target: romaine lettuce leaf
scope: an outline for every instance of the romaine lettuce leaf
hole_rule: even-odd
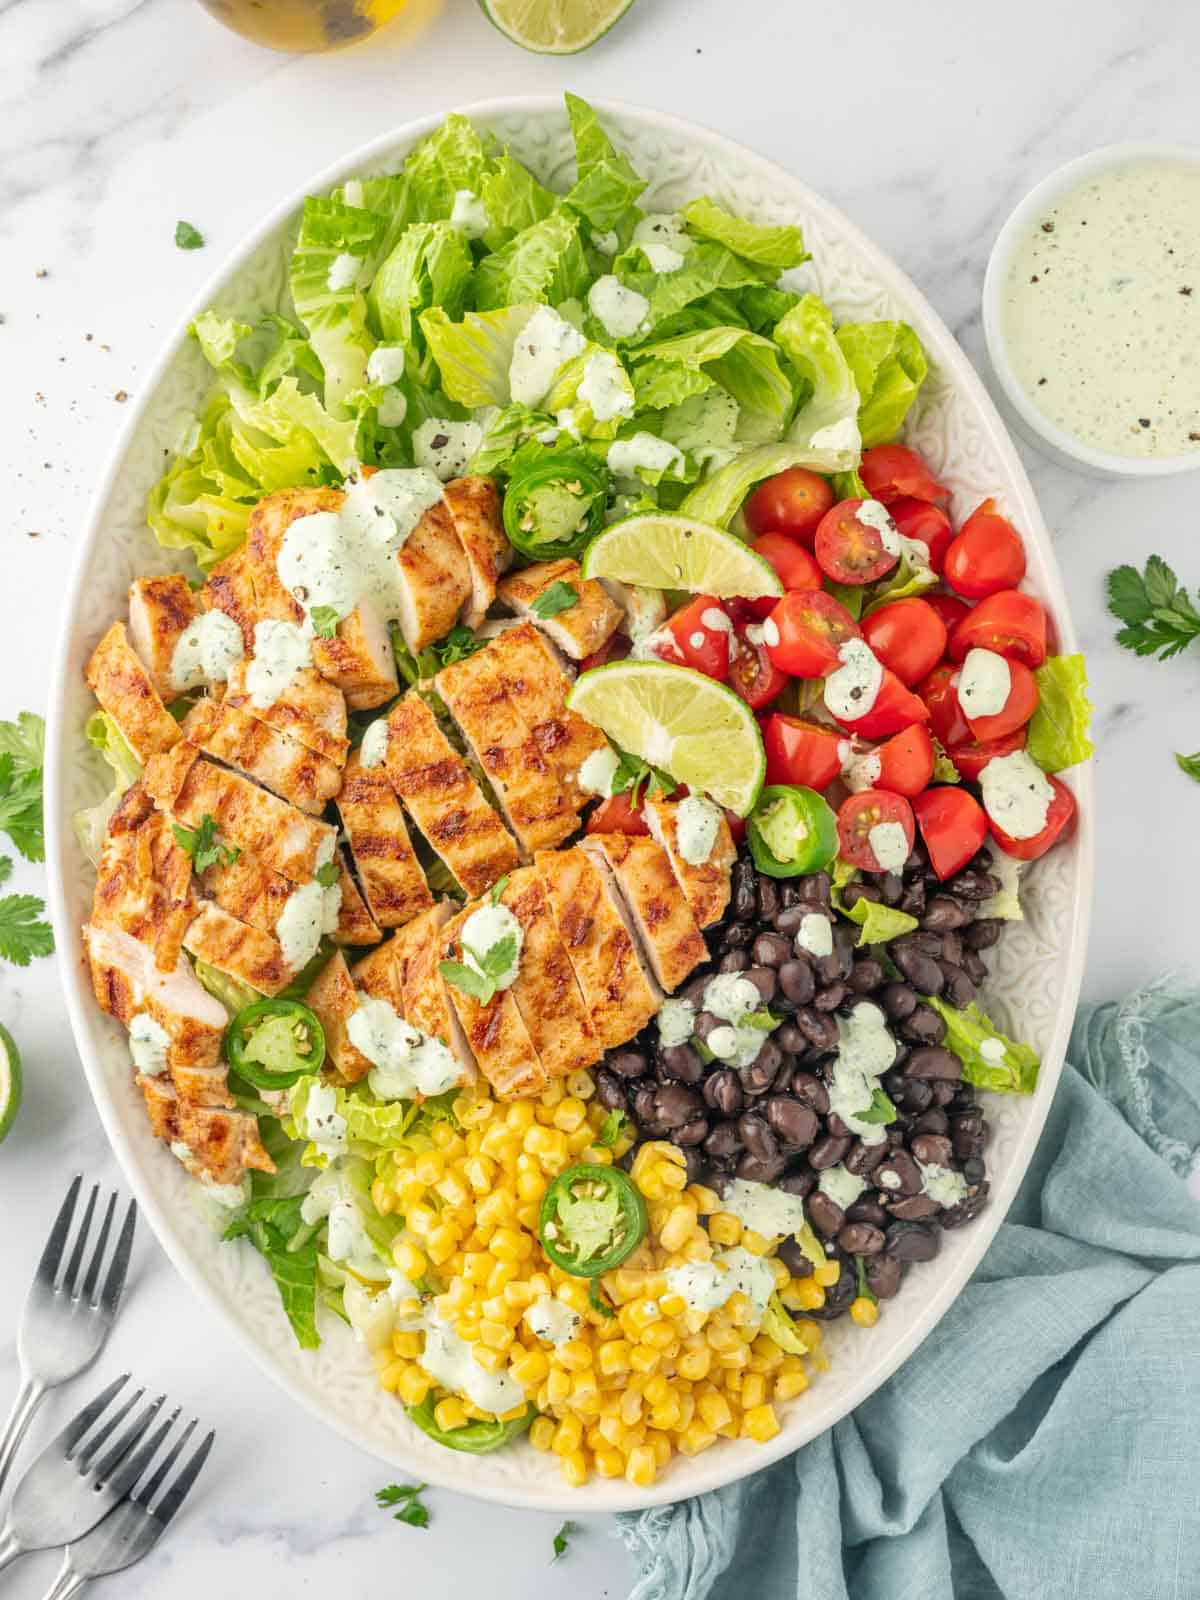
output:
[[[702,394],[714,386],[714,380],[708,376],[702,368],[690,368],[678,362],[652,359],[638,362],[631,374],[634,387],[637,411],[666,409]]]
[[[360,285],[369,272],[371,259],[385,232],[385,219],[373,212],[353,207],[326,197],[310,197],[305,200],[298,240],[291,259],[289,279],[293,303],[325,371],[324,398],[327,407],[339,411],[347,395],[366,382],[366,366],[373,342],[365,326],[366,304]]]
[[[610,231],[628,223],[636,213],[636,202],[646,186],[625,156],[616,150],[604,132],[592,108],[578,96],[568,93],[564,97],[575,144],[577,178],[566,198],[566,204],[586,218],[591,227],[600,232]]]
[[[1026,863],[1009,855],[992,841],[988,846],[991,859],[990,873],[999,879],[1001,887],[998,892],[979,904],[978,917],[1017,921],[1025,920],[1020,898],[1021,876]]]
[[[512,238],[548,216],[559,204],[558,197],[540,184],[534,176],[506,149],[498,159],[493,170],[482,178],[481,194],[492,224],[485,241],[494,249],[498,249]]]
[[[844,915],[860,926],[862,931],[857,942],[858,947],[884,943],[918,927],[918,919],[909,914],[883,904],[859,898],[851,908],[840,907]]]
[[[773,337],[793,366],[812,385],[812,393],[798,413],[790,431],[790,437],[798,442],[839,445],[856,463],[862,446],[858,423],[860,398],[850,366],[834,334],[832,314],[818,295],[806,294],[774,328]]]
[[[563,411],[571,411],[570,425],[576,433],[588,438],[610,439],[615,437],[621,424],[632,415],[636,403],[634,386],[624,366],[614,354],[590,342],[580,354],[569,361],[561,368],[542,403],[547,411],[556,416]],[[606,364],[611,363],[612,387],[623,396],[628,408],[615,417],[599,422],[588,403],[580,397],[580,388],[586,378],[589,362],[601,356]]]
[[[689,203],[684,209],[683,214],[691,231],[721,244],[738,256],[778,273],[799,265],[811,257],[805,249],[800,229],[791,225],[777,226],[756,225],[724,210],[708,197],[704,196]]]
[[[525,303],[483,313],[469,312],[456,324],[437,306],[420,314],[419,322],[440,373],[443,388],[451,399],[469,407],[493,405],[505,407],[511,402],[510,371],[516,340],[537,308],[536,304]]]
[[[259,494],[322,480],[326,466],[333,466],[340,475],[350,472],[357,462],[357,421],[339,420],[330,415],[316,395],[301,391],[295,377],[287,376],[265,397],[260,399],[236,386],[230,386],[229,401],[236,419],[231,421],[228,442],[230,451]]]
[[[869,594],[864,595],[863,614],[868,615],[883,605],[905,598],[919,595],[936,586],[939,581],[939,575],[909,550],[904,549],[896,565],[887,576],[870,586]]]
[[[317,1348],[321,1342],[316,1323],[317,1251],[313,1228],[300,1216],[304,1197],[298,1194],[287,1198],[254,1198],[247,1209],[230,1223],[223,1236],[226,1241],[246,1237],[269,1264],[283,1307],[298,1343],[303,1348]]]
[[[726,529],[757,482],[793,466],[806,466],[816,472],[826,474],[841,470],[845,463],[844,453],[834,450],[819,450],[807,445],[783,442],[775,444],[763,444],[745,451],[692,489],[680,507],[683,513]]]
[[[735,451],[734,442],[739,416],[737,403],[727,391],[712,385],[704,392],[685,398],[663,411],[658,420],[658,434],[701,464],[712,461],[723,465]]]
[[[347,1139],[352,1150],[371,1155],[400,1146],[418,1118],[421,1108],[413,1101],[378,1102],[363,1085],[350,1090],[340,1087],[335,1088],[337,1114],[345,1118],[347,1125]],[[322,1080],[314,1076],[306,1076],[299,1079],[289,1090],[289,1114],[283,1125],[291,1138],[303,1138],[308,1097],[313,1087]],[[326,1158],[310,1145],[305,1149],[304,1162],[310,1166],[326,1166]]]
[[[1054,773],[1086,760],[1094,753],[1094,746],[1088,736],[1092,707],[1087,695],[1086,663],[1083,654],[1051,656],[1034,672],[1040,699],[1028,729],[1027,752],[1045,772]]]
[[[926,355],[914,330],[903,322],[881,321],[841,325],[835,335],[848,362],[861,399],[858,421],[864,449],[896,438],[928,370]]]
[[[437,1402],[437,1395],[432,1390],[424,1402],[416,1406],[406,1406],[406,1412],[411,1421],[436,1442],[448,1448],[474,1454],[490,1453],[526,1432],[538,1414],[536,1406],[530,1404],[522,1416],[505,1422],[499,1420],[489,1421],[475,1420],[450,1430],[442,1429],[438,1424],[434,1415]]]
[[[97,805],[77,811],[72,820],[75,834],[82,850],[93,866],[98,865],[102,846],[109,822],[123,794],[141,775],[141,765],[110,713],[97,711],[89,716],[84,727],[85,738],[92,747],[100,751],[113,773],[113,788]]]
[[[488,423],[478,451],[469,466],[472,473],[485,475],[504,470],[513,455],[527,441],[555,427],[555,418],[547,413],[532,410],[524,405],[512,404],[495,412]]]
[[[795,393],[779,362],[773,342],[738,326],[718,326],[641,346],[631,353],[631,360],[638,364],[648,360],[693,374],[701,372],[721,385],[740,406],[739,435],[756,443],[778,438],[791,412]]]
[[[407,365],[416,375],[420,355],[417,318],[422,310],[437,306],[453,321],[462,316],[471,292],[474,259],[463,234],[447,222],[415,223],[406,230],[373,279],[367,298],[371,324],[383,340],[405,345],[411,352]]]
[[[1036,1087],[1040,1060],[1031,1047],[1008,1039],[974,1003],[963,1010],[956,1009],[937,996],[924,996],[924,1002],[935,1010],[948,1026],[943,1044],[962,1060],[964,1079],[976,1087],[997,1092],[1030,1094]]]
[[[480,312],[496,310],[521,302],[542,302],[554,305],[586,293],[591,277],[577,219],[561,207],[511,238],[501,249],[482,258],[476,272],[476,300]]]
[[[411,152],[404,164],[402,198],[391,223],[396,234],[411,223],[447,220],[451,215],[457,193],[466,189],[479,196],[485,178],[495,167],[489,149],[470,121],[459,114],[453,114]]]
[[[777,1293],[773,1292],[763,1313],[759,1331],[784,1351],[791,1354],[802,1355],[809,1353],[809,1346],[784,1306]]]

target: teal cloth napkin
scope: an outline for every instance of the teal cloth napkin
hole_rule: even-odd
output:
[[[833,1430],[759,1474],[700,1498],[618,1519],[639,1573],[630,1600],[1079,1600],[1196,1600],[1200,1595],[1200,1206],[1182,1182],[1200,1146],[1200,994],[1164,981],[1116,1003],[1081,1010],[1043,1136],[1017,1199],[977,1272],[941,1323],[893,1378]]]

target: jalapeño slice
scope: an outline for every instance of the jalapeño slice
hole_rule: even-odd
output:
[[[620,1265],[636,1248],[647,1232],[647,1215],[644,1200],[631,1178],[619,1168],[590,1164],[576,1164],[555,1178],[544,1195],[539,1218],[539,1238],[549,1259],[563,1270],[577,1277],[594,1278]]]
[[[325,1059],[326,1049],[324,1033],[318,1018],[308,1007],[298,1002],[275,998],[258,1001],[240,1011],[226,1031],[224,1046],[228,1064],[245,1082],[259,1089],[289,1088],[302,1077],[319,1071]]]

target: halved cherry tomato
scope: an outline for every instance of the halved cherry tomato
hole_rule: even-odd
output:
[[[755,536],[777,531],[801,540],[811,548],[812,537],[820,520],[833,504],[834,493],[828,481],[808,469],[794,466],[759,484],[746,503],[743,511],[747,525]]]
[[[905,497],[889,503],[888,510],[900,533],[910,539],[919,541],[926,546],[930,566],[939,574],[943,571],[945,554],[954,537],[953,527],[944,511],[929,502],[911,497]]]
[[[946,626],[934,609],[921,598],[910,597],[889,603],[870,613],[861,623],[864,636],[878,658],[908,687],[926,676],[943,657],[947,640]]]
[[[944,748],[970,743],[973,736],[960,707],[954,681],[958,670],[953,664],[945,663],[935,669],[917,688],[917,692],[928,709],[930,730]]]
[[[910,497],[929,502],[946,497],[949,491],[936,481],[925,462],[915,451],[898,444],[885,444],[872,447],[864,455],[859,469],[860,475],[874,497],[889,505],[901,497]]]
[[[928,789],[913,801],[913,809],[933,870],[941,881],[961,870],[982,845],[988,832],[988,820],[981,806],[969,792],[951,785]]]
[[[1008,661],[1011,683],[1007,699],[999,712],[967,719],[973,739],[984,742],[1000,739],[1026,725],[1036,710],[1039,699],[1039,692],[1033,673],[1021,661]]]
[[[776,712],[768,718],[763,726],[767,784],[802,786],[819,791],[824,789],[840,774],[842,763],[839,747],[845,742],[842,735],[835,730]]]
[[[712,596],[698,595],[669,619],[665,627],[671,638],[658,653],[673,662],[685,665],[719,681],[726,681],[729,672],[731,624],[718,599]]]
[[[649,829],[644,819],[641,809],[634,809],[630,802],[628,793],[621,793],[602,800],[589,816],[585,828],[586,834],[609,833],[622,833],[633,836],[644,836],[649,834]]]
[[[731,834],[732,839],[735,845],[739,844],[744,840],[747,831],[745,818],[739,815],[728,808],[723,808],[723,812]]]
[[[628,656],[632,647],[632,640],[623,632],[615,632],[599,649],[582,658],[579,664],[579,671],[582,672],[598,666],[604,665],[611,661],[623,660]]]
[[[974,741],[948,748],[947,754],[962,778],[969,782],[977,782],[984,766],[993,758],[1010,754],[1026,747],[1027,729],[1023,727],[1003,737],[984,742]]]
[[[839,719],[842,726],[864,738],[883,739],[899,732],[910,725],[928,720],[930,713],[924,702],[903,685],[897,676],[885,667],[879,691],[869,711],[854,719]]]
[[[879,771],[875,781],[875,787],[912,798],[921,793],[931,781],[934,769],[934,751],[931,737],[924,725],[917,723],[906,728],[877,747],[875,754],[879,763]]]
[[[848,639],[861,637],[861,631],[849,612],[832,596],[821,590],[812,591],[796,590],[788,593],[774,608],[769,619],[778,634],[778,642],[767,641],[767,651],[773,663],[782,670],[800,678],[813,678],[825,676],[840,664],[838,650]]]
[[[962,526],[946,553],[944,571],[945,580],[958,593],[970,599],[982,599],[1003,590],[1014,588],[1025,574],[1026,562],[1024,547],[1020,536],[1009,521],[995,511],[993,501],[989,499],[983,502]]]
[[[760,636],[764,624],[742,624],[736,626],[729,664],[729,684],[752,709],[757,710],[777,697],[788,683],[788,676],[772,661]],[[747,635],[751,627],[757,637],[757,642]]]
[[[1040,602],[1031,595],[1012,589],[1006,589],[985,598],[951,627],[949,654],[954,661],[961,661],[973,646],[988,649],[1035,669],[1043,663],[1047,655],[1049,626],[1047,614]]]
[[[1061,837],[1075,816],[1076,804],[1073,794],[1056,776],[1047,775],[1055,795],[1048,807],[1046,825],[1038,834],[1026,839],[1016,839],[1007,834],[994,823],[990,823],[993,839],[1007,854],[1022,860],[1034,860],[1046,853]]]
[[[822,517],[814,538],[814,553],[821,570],[836,582],[853,585],[866,584],[882,577],[897,564],[898,556],[885,549],[879,530],[857,514],[865,502],[860,498],[842,500]]]
[[[921,598],[938,613],[949,632],[968,614],[970,609],[964,601],[955,596],[940,591],[924,594]]]
[[[871,789],[852,795],[844,801],[837,813],[837,823],[840,857],[861,870],[876,872],[883,870],[870,837],[872,829],[882,824],[896,823],[903,829],[909,854],[915,838],[913,809],[903,796],[879,789]]]
[[[803,544],[795,538],[780,532],[769,532],[755,540],[751,548],[771,564],[786,591],[797,590],[818,590],[824,585],[820,568]],[[767,597],[741,603],[760,619],[767,616],[777,603],[777,599]]]

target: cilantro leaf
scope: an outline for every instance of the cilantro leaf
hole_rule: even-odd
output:
[[[854,1114],[856,1120],[869,1124],[886,1125],[895,1121],[897,1116],[896,1108],[886,1093],[881,1088],[875,1087],[868,1108]]]
[[[473,997],[482,1005],[488,1004],[496,993],[496,986],[492,981],[470,967],[458,962],[443,960],[438,963],[438,972],[445,981],[452,984],[462,992]]]
[[[569,1538],[577,1531],[577,1525],[569,1520],[564,1522],[554,1536],[552,1541],[554,1554],[553,1560],[557,1561],[567,1550]]]
[[[470,628],[460,624],[453,627],[443,639],[428,647],[438,665],[443,668],[469,657],[485,646],[486,641],[476,638]]]
[[[44,764],[44,723],[42,717],[29,712],[20,712],[16,723],[0,720],[0,753],[10,754],[13,758],[13,771],[18,777],[33,771],[40,772]]]
[[[172,832],[177,843],[192,860],[194,869],[198,874],[217,863],[227,867],[232,866],[240,856],[240,848],[223,845],[217,840],[217,821],[210,813],[205,813],[196,829],[189,829],[179,824],[172,824]]]
[[[1117,634],[1117,642],[1141,655],[1152,656],[1165,660],[1179,653],[1200,636],[1200,615],[1185,589],[1179,586],[1175,573],[1161,557],[1152,554],[1140,575],[1134,566],[1124,565],[1110,572],[1107,581],[1108,610],[1125,625]]]
[[[7,881],[11,876],[13,868],[12,859],[7,856],[0,856],[0,883]]]
[[[7,833],[19,852],[30,861],[44,861],[44,840],[41,768],[28,765],[28,752],[9,748],[0,753],[0,829]],[[0,725],[11,729],[13,724]]]
[[[430,1513],[419,1497],[429,1485],[421,1484],[391,1484],[376,1492],[375,1498],[380,1509],[401,1508],[394,1513],[394,1519],[407,1525],[422,1528],[429,1526]]]
[[[317,868],[314,876],[317,883],[323,888],[330,888],[339,881],[340,871],[337,861],[332,861]]]
[[[40,919],[45,910],[44,902],[33,895],[8,895],[0,899],[0,957],[22,967],[27,966],[32,958],[50,955],[54,948],[53,932],[48,923]]]
[[[1200,783],[1200,751],[1190,756],[1186,756],[1179,753],[1175,753],[1175,759],[1181,771],[1194,780]]]
[[[177,247],[184,250],[194,250],[204,246],[205,240],[199,231],[189,222],[181,220],[177,222],[174,237],[174,241]]]
[[[626,1119],[626,1114],[618,1108],[614,1108],[606,1116],[595,1141],[596,1145],[602,1148],[610,1149],[614,1147],[621,1134]]]
[[[652,795],[659,793],[671,794],[676,787],[675,779],[662,769],[655,767],[624,751],[618,750],[619,760],[612,779],[611,788],[613,794],[628,792],[631,806],[635,809],[640,805],[639,794],[643,792]]]
[[[331,639],[336,636],[338,623],[340,619],[336,608],[326,605],[319,605],[312,608],[310,618],[316,635],[324,639]]]
[[[580,598],[578,590],[571,584],[563,580],[556,580],[533,601],[529,608],[531,615],[540,620],[547,620],[577,605]]]

